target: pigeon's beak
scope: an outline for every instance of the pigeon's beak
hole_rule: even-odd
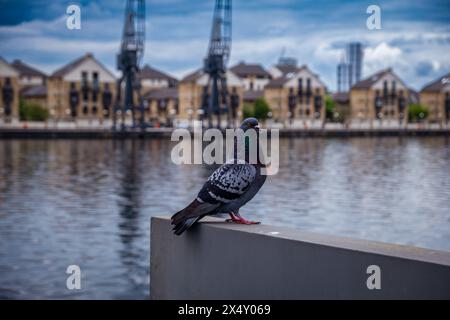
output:
[[[260,129],[259,125],[255,125],[257,126],[254,126],[254,128],[258,133]]]

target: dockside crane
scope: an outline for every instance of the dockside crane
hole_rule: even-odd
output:
[[[208,126],[211,128],[214,124],[212,118],[214,114],[217,116],[217,125],[220,129],[221,117],[221,113],[227,112],[229,123],[231,115],[228,98],[226,74],[228,60],[230,55],[232,34],[232,0],[216,0],[214,10],[212,27],[207,56],[204,61],[204,71],[208,76],[208,83],[204,90],[203,99],[208,101],[202,101],[203,111],[203,118],[208,117]]]
[[[120,51],[117,57],[117,67],[122,73],[121,77],[118,79],[117,84],[116,98],[113,115],[113,130],[116,130],[117,120],[117,114],[120,110],[121,120],[121,131],[125,130],[125,119],[127,113],[131,112],[133,124],[133,127],[136,127],[136,112],[139,108],[140,114],[140,126],[144,129],[145,119],[143,100],[140,93],[140,82],[137,76],[139,69],[140,62],[144,54],[145,36],[145,0],[126,0],[125,19]],[[122,84],[124,81],[124,96],[122,100]],[[134,102],[136,96],[139,102]]]

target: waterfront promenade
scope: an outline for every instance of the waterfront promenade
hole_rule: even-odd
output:
[[[139,128],[128,128],[123,132],[118,128],[115,132],[111,128],[111,123],[74,123],[70,122],[52,123],[21,123],[18,122],[10,124],[0,124],[0,139],[31,138],[37,138],[41,139],[52,138],[66,138],[83,139],[89,138],[98,139],[123,138],[166,138],[170,139],[173,128],[167,127],[158,127],[146,128],[142,130]],[[363,125],[354,125],[349,127],[336,123],[328,123],[323,127],[319,125],[307,127],[272,124],[267,125],[268,129],[278,129],[280,133],[280,137],[353,137],[376,136],[450,136],[450,126],[440,126],[436,124],[410,124],[406,127],[373,125],[372,127],[367,124]],[[182,126],[182,128],[189,128],[189,126]]]

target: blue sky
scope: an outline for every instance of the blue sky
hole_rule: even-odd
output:
[[[368,76],[379,69],[391,66],[412,88],[419,89],[426,83],[450,71],[450,1],[348,1],[317,0],[311,1],[277,0],[234,0],[233,5],[233,39],[231,64],[241,61],[260,63],[269,68],[276,62],[284,47],[285,55],[297,58],[300,64],[306,64],[321,77],[332,91],[336,86],[336,65],[340,60],[344,44],[349,41],[361,41],[365,46],[364,75]],[[124,0],[44,1],[0,0],[0,55],[9,61],[18,58],[50,73],[61,66],[87,52],[91,52],[115,73],[115,57],[118,51],[122,29],[124,5]],[[188,72],[201,66],[207,48],[212,16],[213,0],[146,0],[147,26],[144,62],[166,71],[180,78]],[[69,4],[78,4],[81,8],[82,30],[67,30],[65,10]],[[382,30],[367,30],[366,25],[366,9],[371,3],[381,6]]]

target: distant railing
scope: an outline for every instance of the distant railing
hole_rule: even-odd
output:
[[[152,299],[450,299],[450,253],[384,243],[308,233],[294,229],[261,225],[242,225],[230,224],[218,219],[207,219],[181,236],[173,236],[169,218],[152,217],[151,224],[150,294]]]

